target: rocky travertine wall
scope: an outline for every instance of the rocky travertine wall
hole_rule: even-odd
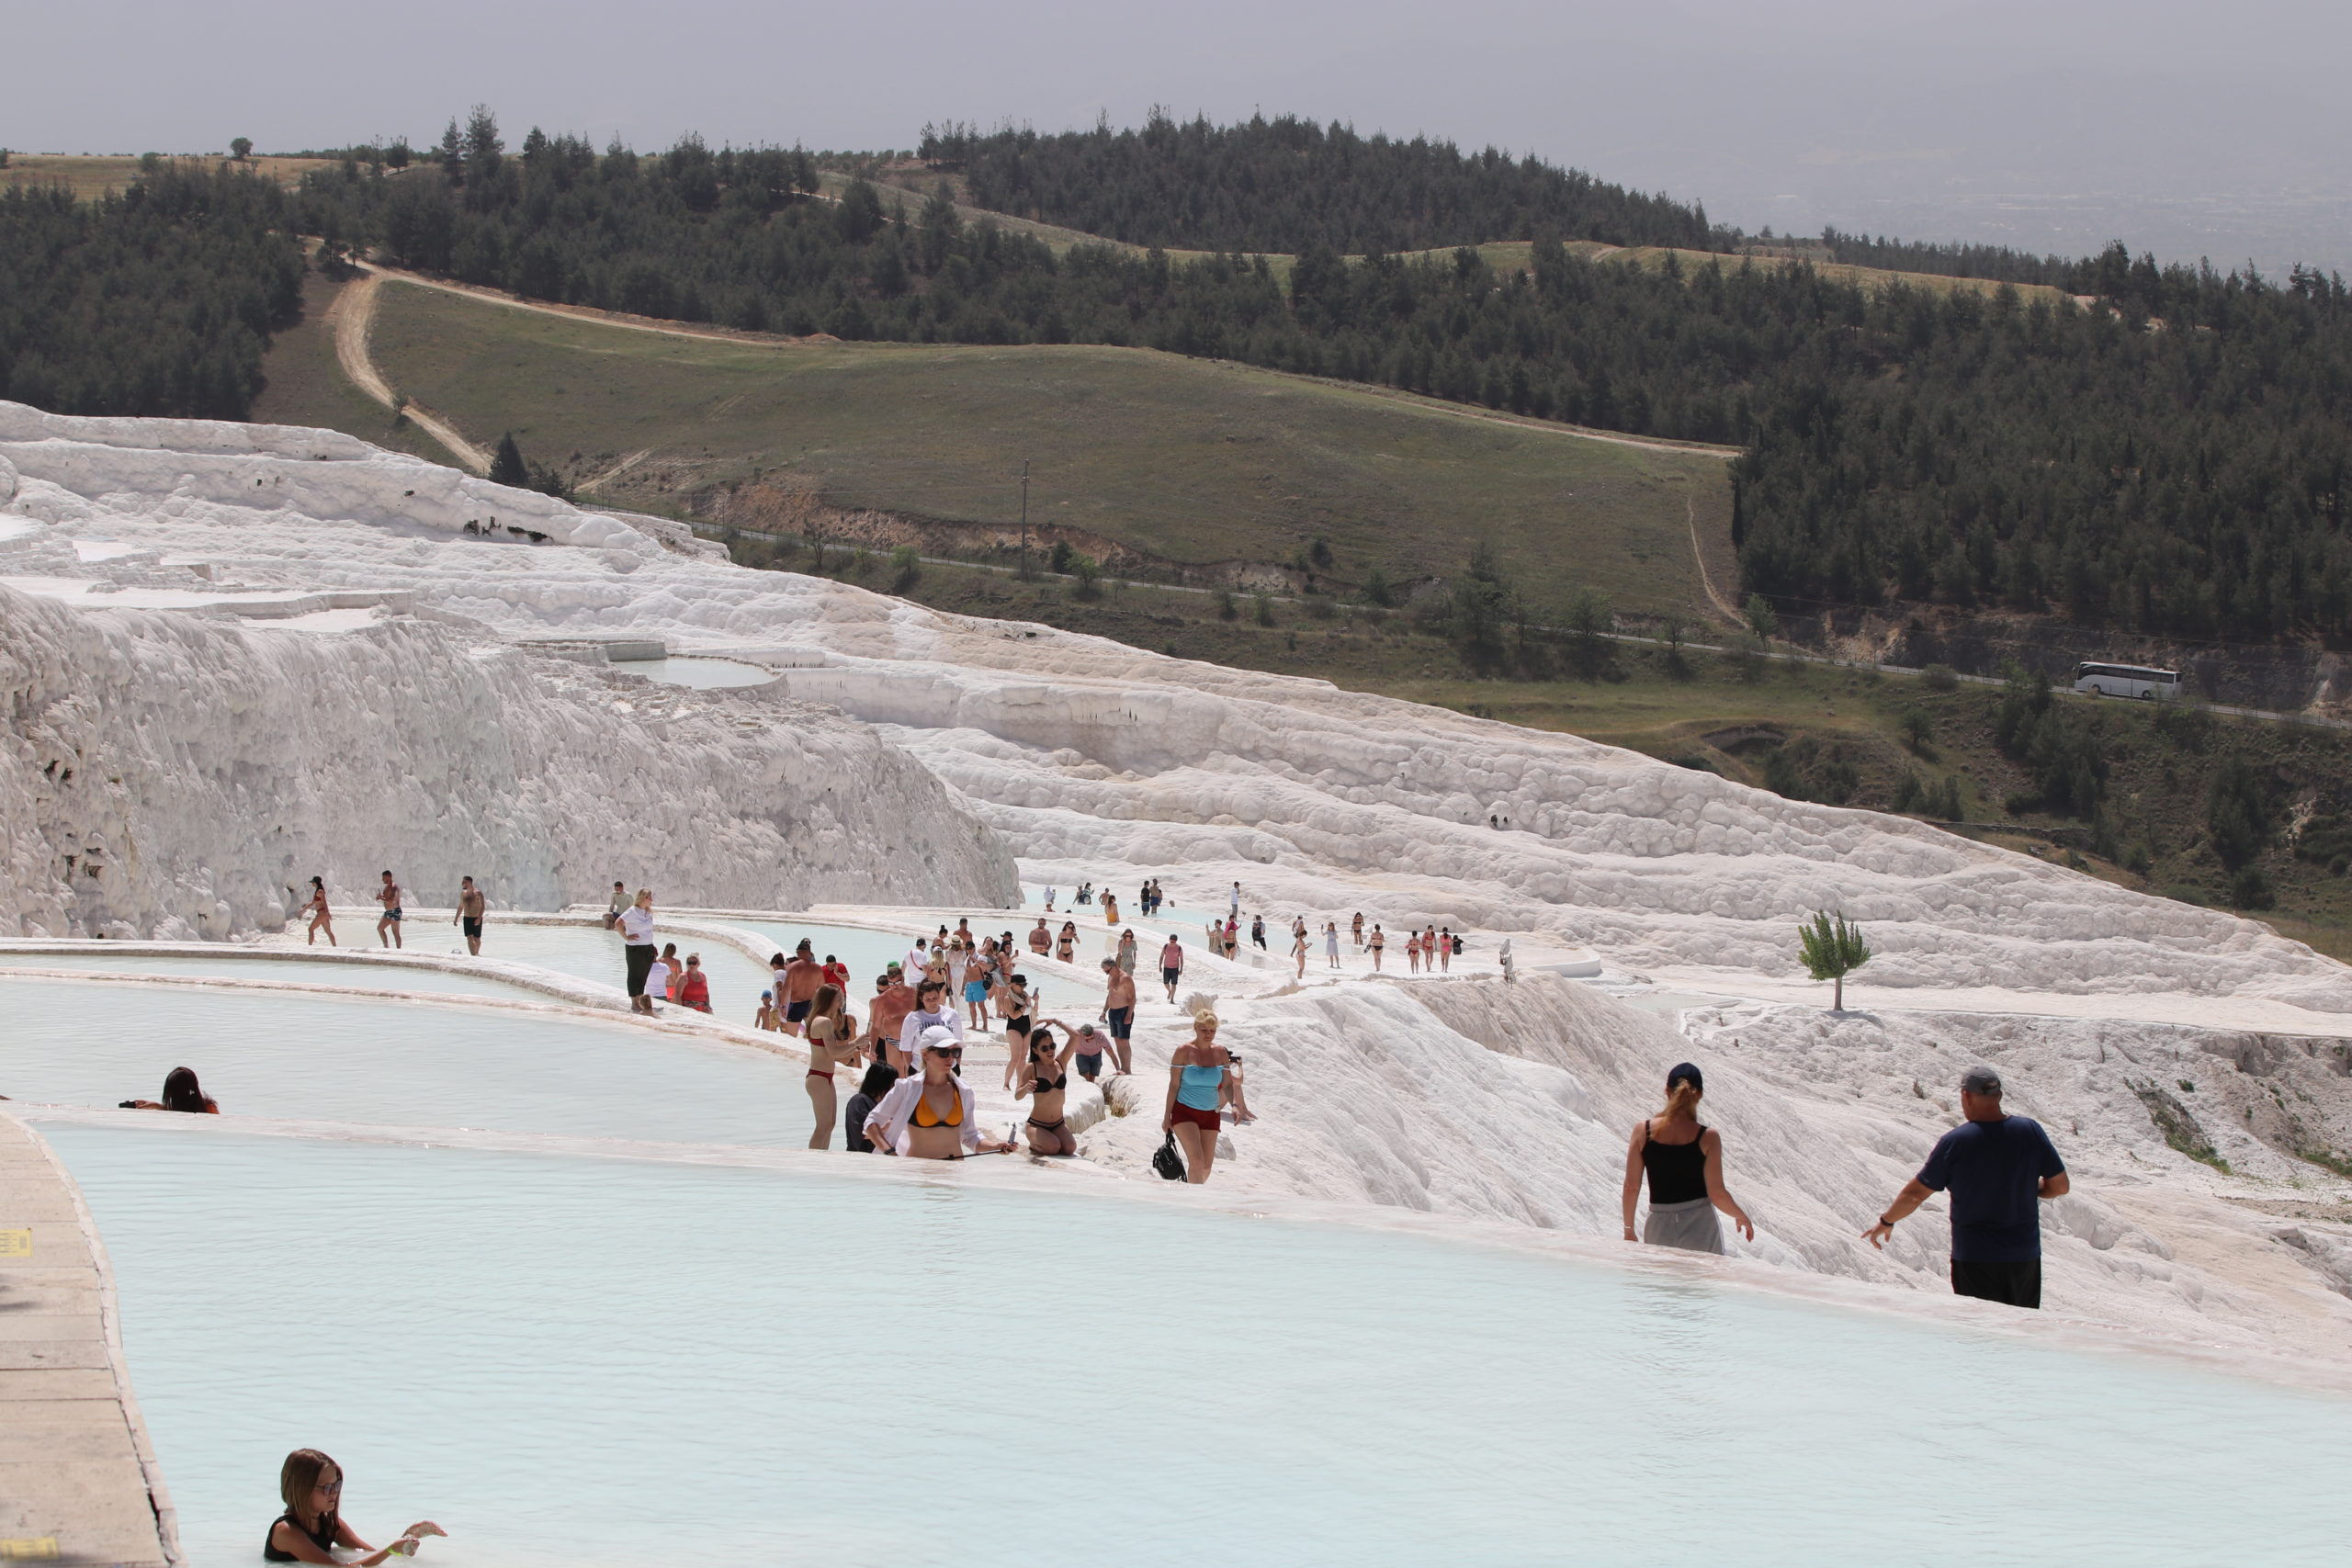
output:
[[[8,849],[0,868],[0,930],[13,933],[220,937],[278,924],[295,889],[322,874],[339,901],[364,900],[389,866],[416,904],[450,901],[461,874],[475,874],[502,904],[541,908],[602,897],[614,878],[652,886],[669,902],[790,908],[828,899],[999,904],[1017,897],[1011,856],[928,773],[866,727],[773,691],[702,693],[660,688],[402,616],[327,635],[152,610],[77,611],[0,587],[0,701],[6,704],[0,809]]]

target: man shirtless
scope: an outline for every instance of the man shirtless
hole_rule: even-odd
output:
[[[866,1043],[875,1059],[896,1066],[900,1064],[884,1053],[899,1043],[904,1019],[917,1006],[917,994],[901,964],[892,964],[881,980],[880,987],[869,1005]]]
[[[381,876],[381,886],[375,897],[384,910],[377,928],[380,944],[393,948],[402,947],[401,925],[403,914],[401,891],[390,870],[385,870]]]
[[[1099,1019],[1107,1023],[1114,1074],[1130,1073],[1129,1039],[1136,1000],[1136,987],[1131,973],[1121,967],[1115,959],[1104,959],[1101,964],[1106,978],[1106,995]]]
[[[1035,926],[1028,934],[1028,944],[1033,953],[1042,956],[1046,954],[1052,944],[1053,939],[1046,921],[1041,915]]]
[[[818,990],[825,982],[823,965],[814,958],[811,939],[803,938],[797,944],[793,958],[786,964],[782,976],[786,1033],[798,1035]]]
[[[486,904],[484,897],[470,875],[461,877],[461,892],[453,923],[460,927],[470,955],[479,956]]]

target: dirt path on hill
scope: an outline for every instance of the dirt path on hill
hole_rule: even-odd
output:
[[[403,406],[373,365],[368,344],[379,280],[373,268],[364,268],[361,275],[344,287],[325,313],[332,325],[338,364],[351,382],[368,398],[404,416],[449,451],[465,468],[477,474],[487,474],[492,464],[489,452],[467,440],[447,420],[413,400]]]
[[[1695,562],[1702,588],[1707,597],[1716,609],[1736,625],[1743,619],[1738,608],[1728,601],[1715,586],[1708,569],[1706,553],[1702,544],[1695,518],[1695,501],[1686,496],[1686,514]]]

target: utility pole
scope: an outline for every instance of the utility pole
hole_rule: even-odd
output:
[[[1027,506],[1030,460],[1024,459],[1021,478],[1020,527],[1021,531],[1020,560],[1018,577],[1023,581],[1029,581],[1031,576],[1029,564],[1028,543]]]

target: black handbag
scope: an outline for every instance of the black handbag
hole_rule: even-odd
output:
[[[1186,1170],[1171,1130],[1166,1136],[1162,1144],[1152,1157],[1153,1168],[1161,1178],[1171,1180],[1183,1180],[1186,1176]]]

